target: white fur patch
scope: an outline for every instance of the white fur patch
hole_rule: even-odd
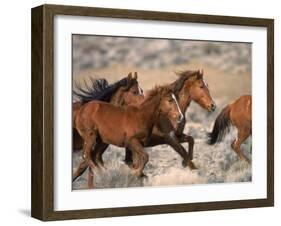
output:
[[[208,87],[208,85],[204,79],[203,78],[203,82],[206,87]]]
[[[138,84],[139,94],[141,94],[142,96],[143,92],[139,85]]]
[[[175,102],[177,107],[180,114],[180,123],[184,118],[184,116],[180,108],[177,100],[174,94],[172,92],[172,98],[173,98]]]
[[[173,130],[169,132],[169,136],[172,138],[175,138],[175,132]]]

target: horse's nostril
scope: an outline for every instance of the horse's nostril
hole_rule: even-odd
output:
[[[179,121],[177,122],[181,122],[183,120],[183,116],[179,115],[177,120]]]
[[[213,103],[212,102],[211,109],[213,112],[216,108],[216,105]]]

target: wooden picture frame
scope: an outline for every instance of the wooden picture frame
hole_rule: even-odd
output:
[[[205,15],[129,10],[120,9],[98,8],[69,6],[51,5],[43,5],[32,9],[32,123],[32,188],[31,213],[32,217],[45,221],[57,220],[108,217],[150,214],[156,214],[195,211],[259,207],[274,206],[274,19],[269,19]],[[54,121],[54,20],[54,15],[62,15],[115,18],[161,21],[199,23],[225,25],[233,25],[263,27],[267,29],[267,198],[263,199],[257,199],[195,203],[181,203],[177,204],[112,208],[88,209],[79,210],[59,211],[54,211],[54,155],[53,151],[54,143],[53,137]]]

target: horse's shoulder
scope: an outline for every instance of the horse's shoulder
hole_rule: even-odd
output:
[[[135,106],[127,105],[129,106],[125,106],[125,109],[128,111],[135,112],[139,112],[140,110],[140,108],[136,106]]]

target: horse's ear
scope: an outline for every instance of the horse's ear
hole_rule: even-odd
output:
[[[195,78],[199,79],[202,79],[203,77],[203,69],[202,71],[198,70],[197,73],[197,77]]]
[[[128,79],[132,79],[132,72],[130,72],[127,77]]]
[[[175,76],[179,76],[180,78],[181,72],[182,71],[176,70],[173,72],[177,75]]]
[[[204,71],[202,70],[204,69],[201,69],[200,74],[203,78]]]
[[[134,72],[134,77],[133,77],[136,81],[137,79],[137,72]]]

